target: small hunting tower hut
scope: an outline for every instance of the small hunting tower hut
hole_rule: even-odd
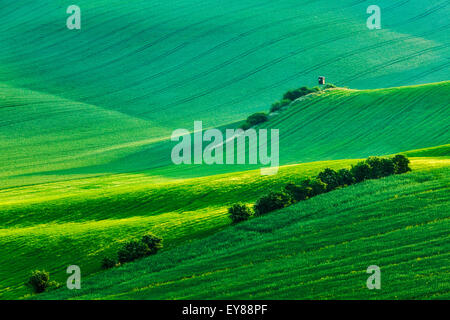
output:
[[[325,85],[325,77],[321,76],[320,75],[318,79],[319,85]]]

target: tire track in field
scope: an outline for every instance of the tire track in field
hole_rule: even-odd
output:
[[[429,70],[427,70],[423,72],[405,79],[405,81],[410,81],[415,80],[419,78],[422,78],[429,75],[430,74],[443,70],[450,66],[450,62],[447,62],[439,66],[433,68]]]
[[[183,99],[181,99],[175,102],[167,104],[157,110],[151,110],[144,112],[136,114],[141,115],[162,111],[169,109],[176,105],[181,104],[192,101],[199,98],[210,94],[215,91],[220,90],[230,85],[247,78],[252,75],[261,71],[265,69],[286,59],[287,58],[280,57],[276,59],[269,62],[264,65],[260,66],[255,70],[246,74],[240,76],[212,88]],[[335,39],[324,41],[320,44],[315,45],[319,46],[325,43],[336,41]],[[406,38],[415,38],[420,36],[415,36],[411,35]],[[346,35],[348,36],[354,35],[353,32]],[[407,22],[407,23],[418,20],[414,18],[415,19]],[[340,60],[346,57],[338,57]],[[301,49],[297,54],[303,52]],[[349,57],[351,55],[345,54]],[[381,43],[384,45],[386,42]],[[137,100],[136,98],[131,101]],[[378,47],[378,44],[374,45]],[[305,72],[310,72],[310,70]],[[422,17],[422,15],[418,15]],[[294,76],[297,77],[297,75]]]
[[[193,12],[189,11],[180,16],[176,16],[153,24],[149,27],[142,31],[137,32],[139,33],[145,32],[164,24],[169,23],[173,21],[191,16]],[[58,52],[53,55],[47,56],[44,58],[39,59],[47,62],[49,58],[58,57],[62,55],[71,53],[73,50],[72,48],[68,48],[65,52]],[[107,51],[120,44],[131,39],[132,38],[128,38],[111,44],[107,47],[102,49],[103,52]],[[89,54],[81,57],[77,60],[71,61],[71,63],[82,62],[87,58],[95,56],[99,53],[97,52],[93,52]],[[91,70],[89,69],[82,70],[78,71],[77,70],[77,74],[82,74]],[[132,22],[124,28],[127,29],[134,26],[136,22]],[[58,45],[56,41],[46,48],[51,48]],[[146,17],[137,21],[139,22],[143,22],[149,19]],[[28,64],[36,64],[40,60],[34,60]],[[23,69],[24,67],[23,62],[17,62]],[[58,77],[49,80],[57,80],[61,78],[66,78],[65,76],[63,77]],[[111,36],[113,39],[116,34],[111,32]],[[95,39],[98,40],[105,38],[101,36]],[[116,18],[109,20],[106,20],[110,23]],[[109,64],[109,62],[105,62],[102,66]],[[52,60],[46,64],[52,64]],[[186,7],[191,10],[192,6]],[[185,8],[183,7],[181,11],[183,12]],[[82,48],[89,48],[89,46],[85,46],[87,47]],[[122,56],[128,56],[126,54]],[[198,8],[196,6],[194,9]],[[91,42],[91,40],[88,41]]]
[[[129,53],[128,53],[118,58],[116,58],[112,61],[105,62],[104,64],[91,67],[87,68],[83,70],[77,71],[77,75],[91,72],[94,69],[102,68],[118,61],[129,56]],[[189,12],[181,16],[179,16],[154,24],[150,27],[147,27],[143,32],[148,31],[161,25],[162,24],[170,23],[170,22],[191,16],[193,13]],[[225,16],[238,11],[255,9],[257,7],[262,7],[265,3],[259,4],[254,6],[250,6],[234,10],[221,15],[220,16]],[[160,38],[153,41],[152,45],[156,44],[156,42],[162,41],[176,34],[181,30],[187,30],[187,27],[180,29],[176,30]],[[98,54],[98,52],[94,52],[77,60],[70,62],[73,63],[84,62],[87,58],[94,56]],[[48,81],[53,81],[66,79],[68,75],[62,75],[60,76],[54,77],[47,80]],[[106,51],[111,49],[114,47],[124,42],[121,40],[101,50]],[[209,18],[195,24],[204,23],[211,19],[219,17],[218,15],[212,18]],[[137,51],[142,50],[142,47],[135,50]],[[41,59],[47,61],[48,57]],[[57,57],[61,54],[59,53],[54,56]],[[127,41],[130,39],[128,38],[123,41]],[[182,47],[178,46],[179,51]],[[232,24],[231,24],[226,24],[222,27]],[[191,5],[188,9],[192,9]],[[168,52],[175,53],[170,51],[174,49],[172,49]],[[131,23],[130,26],[134,26]],[[215,28],[209,31],[215,30]]]
[[[147,81],[153,80],[159,77],[164,76],[171,73],[192,63],[199,60],[204,57],[214,53],[221,48],[225,47],[244,38],[261,30],[264,30],[277,24],[282,23],[286,23],[295,20],[300,19],[304,17],[303,15],[295,16],[294,17],[281,19],[277,21],[273,21],[259,26],[250,30],[244,32],[221,43],[192,58],[187,61],[158,72],[148,77],[142,78],[134,82],[129,86],[104,93],[86,97],[81,98],[84,99],[89,99],[93,98],[102,97],[112,93],[114,94],[134,87]],[[237,21],[220,26],[205,32],[201,35],[196,37],[196,39],[205,36],[209,34],[214,30],[233,25],[237,22],[249,20],[247,17]],[[171,51],[171,54],[175,53],[179,50],[174,50],[176,51]],[[135,99],[128,101],[129,104],[137,98],[133,98]],[[152,59],[152,63],[157,60]],[[152,93],[147,93],[146,96],[151,94]],[[178,48],[181,49],[185,47],[185,46]],[[240,9],[235,11],[241,11]],[[164,54],[160,55],[163,56]]]
[[[142,115],[150,113],[163,111],[169,109],[174,106],[185,103],[219,90],[223,89],[228,86],[249,77],[282,61],[304,52],[308,50],[316,48],[318,46],[343,39],[355,34],[352,32],[350,33],[346,33],[332,39],[328,39],[317,42],[308,47],[302,48],[291,53],[273,60],[245,74],[231,79],[221,84],[196,95],[168,104],[155,110],[139,113],[136,115]],[[315,65],[306,69],[279,82],[266,88],[267,89],[271,89],[283,83],[299,77],[304,74],[310,72],[334,62],[344,59],[361,52],[361,50],[371,50],[379,48],[383,46],[410,38],[414,38],[416,36],[406,36],[399,39],[394,39],[375,44],[368,47],[362,48],[348,52],[344,54]],[[207,109],[206,111],[211,109]]]
[[[409,19],[408,19],[405,21],[390,25],[387,25],[387,28],[390,28],[409,23],[414,22],[425,17],[426,17],[435,12],[446,7],[450,2],[450,0],[447,0],[443,2],[428,10],[423,13]]]
[[[256,90],[244,97],[238,97],[228,102],[219,104],[207,109],[203,110],[207,112],[215,109],[219,109],[230,104],[238,103],[247,100],[253,96],[274,88],[278,87],[284,84],[296,79],[301,76],[325,66],[332,63],[357,54],[364,50],[372,50],[377,49],[389,44],[398,42],[406,40],[411,38],[422,37],[438,32],[445,31],[449,28],[450,24],[448,24],[438,29],[434,29],[428,32],[414,36],[407,36],[381,42],[368,46],[351,51],[335,57],[310,67],[274,83]]]
[[[153,91],[149,92],[142,96],[136,97],[129,101],[131,103],[137,100],[145,98],[154,94],[158,94],[166,92],[169,90],[179,88],[186,84],[190,82],[209,75],[212,73],[224,68],[256,52],[267,48],[282,41],[298,36],[299,36],[298,32],[307,31],[311,31],[311,27],[304,27],[302,28],[284,35],[281,37],[277,38],[267,41],[248,50],[243,52],[238,55],[219,64],[211,68],[198,73],[186,79],[181,80],[175,83]],[[323,27],[329,27],[329,22],[314,25],[314,31]],[[348,19],[342,19],[343,22]]]
[[[263,29],[268,27],[274,24],[274,22],[273,21],[269,23],[261,26],[253,30],[253,32],[256,32]],[[244,10],[254,9],[256,7],[261,7],[265,5],[265,3],[261,4],[259,4],[253,7],[252,6],[245,8],[244,9]],[[277,22],[277,23],[286,22],[294,19],[301,18],[301,16],[299,17],[295,17],[292,19],[282,19]],[[55,78],[49,79],[49,81],[52,81],[60,79],[66,78],[66,76],[60,76]],[[348,6],[349,7],[353,6],[360,3],[364,2],[367,0],[360,1],[362,0],[359,0]],[[92,71],[92,69],[85,69],[87,70],[77,72],[77,75],[81,73],[88,72]],[[238,9],[234,11],[242,11],[243,9],[242,9]],[[232,39],[232,41],[235,41],[239,39],[237,39]],[[331,9],[326,12],[331,11],[335,9]],[[82,60],[83,60],[87,57],[85,56],[84,56]],[[179,49],[183,48],[180,45]],[[46,60],[49,58],[47,57],[44,59]],[[170,53],[174,53],[176,51],[174,51]],[[317,0],[315,1],[319,1],[321,0]],[[177,32],[176,30],[174,33]],[[95,55],[95,52],[94,54],[91,55]],[[183,30],[185,29],[184,27]]]
[[[298,16],[287,19],[283,19],[276,21],[272,21],[268,23],[241,34],[220,44],[213,48],[209,49],[205,53],[195,57],[191,59],[187,62],[171,67],[167,70],[167,69],[149,77],[139,81],[139,82],[151,80],[170,73],[184,67],[189,64],[198,60],[202,57],[206,56],[215,52],[219,49],[226,46],[231,43],[240,40],[244,37],[257,32],[257,31],[265,29],[270,27],[275,24],[284,23],[304,17],[302,16]],[[145,95],[133,98],[126,103],[131,103],[137,100],[148,97],[155,93],[163,92],[167,89],[173,88],[173,85],[167,85],[167,86],[158,90],[147,93]],[[180,81],[175,84],[176,88],[177,87],[188,82],[209,74],[208,72],[201,72],[201,73],[191,77],[187,80]],[[216,65],[216,69],[213,67],[211,72],[219,70],[223,67],[235,61],[228,63],[225,61],[218,65]],[[359,0],[348,6],[345,8],[348,8],[366,1],[368,0]],[[349,20],[352,18],[343,18],[341,19],[337,19],[334,21],[328,21],[327,24],[333,23],[342,20]],[[333,8],[326,11],[326,13],[336,10],[337,9]],[[115,93],[124,90],[122,89],[113,92]],[[307,29],[308,28],[303,28],[300,30]],[[245,57],[246,55],[242,55]]]
[[[360,72],[354,75],[341,80],[342,83],[350,83],[355,80],[360,78],[365,75],[367,75],[373,72],[375,72],[390,66],[422,55],[429,52],[441,50],[449,47],[449,45],[445,44],[441,45],[440,45],[425,49],[422,50],[409,55],[404,56],[400,58],[395,59],[382,64],[378,65],[374,68],[367,69],[366,71]]]
[[[17,47],[19,52],[18,54],[14,53],[14,52],[9,55],[12,57],[4,56],[6,59],[15,58],[15,60],[20,60],[21,57],[27,57],[31,53],[37,50],[46,50],[50,49],[59,45],[59,42],[46,42],[46,45],[42,47],[35,47],[31,48],[30,52],[19,54],[23,51],[21,47]],[[92,25],[90,31],[95,31],[95,28],[99,27],[104,27],[104,24],[114,24],[115,21],[121,20],[130,15],[136,12],[127,12],[121,15],[115,16],[109,19],[100,21],[97,25]],[[133,22],[123,26],[121,29],[122,32],[127,31],[129,28],[148,20],[148,16],[134,21]],[[96,38],[90,39],[90,42],[96,43],[97,41],[107,39],[116,35],[115,33],[111,33],[107,36],[100,36]],[[65,55],[69,53],[74,53],[73,47],[65,51],[60,51],[57,55],[49,56],[41,60],[46,60],[49,58],[62,55]],[[78,35],[75,35],[71,38],[67,38],[66,42],[67,41],[76,40]],[[84,58],[96,54],[91,54],[82,58]],[[112,47],[108,47],[104,50],[110,49]],[[33,61],[38,63],[38,60]],[[81,62],[81,59],[77,60]]]

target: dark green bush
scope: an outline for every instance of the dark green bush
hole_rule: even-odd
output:
[[[151,234],[147,234],[149,235],[144,235],[141,241],[130,241],[125,244],[122,249],[118,250],[118,259],[120,263],[124,263],[132,261],[150,255],[155,254],[162,246],[162,239],[158,237]]]
[[[395,173],[395,165],[392,159],[382,158],[381,161],[383,169],[383,171],[382,172],[384,177],[392,175]]]
[[[329,168],[326,168],[326,169],[319,173],[317,177],[323,182],[326,184],[326,191],[331,191],[335,189],[340,186],[338,173],[334,170]]]
[[[244,130],[244,131],[249,129],[251,128],[251,124],[250,126],[247,122],[245,122],[239,127]]]
[[[395,155],[392,159],[392,160],[394,164],[394,173],[396,174],[400,174],[405,173],[411,171],[411,168],[409,167],[410,161],[406,156],[402,155]]]
[[[370,166],[371,170],[371,177],[369,178],[376,179],[394,174],[394,163],[391,159],[375,157],[369,157],[366,161],[366,163]]]
[[[34,293],[41,293],[43,292],[51,285],[49,273],[44,270],[42,271],[36,270],[34,271],[33,271],[26,285],[31,288]]]
[[[271,113],[274,112],[275,112],[288,105],[292,102],[290,101],[292,100],[284,99],[280,101],[278,101],[272,104],[270,111]]]
[[[158,250],[162,248],[163,247],[162,242],[162,238],[160,238],[152,234],[146,234],[148,235],[144,235],[141,241],[143,243],[148,246],[148,250],[146,254],[147,255],[156,254]]]
[[[357,183],[364,181],[371,178],[372,172],[370,166],[364,161],[360,162],[359,161],[356,165],[352,165],[352,166],[350,171],[354,178]]]
[[[302,186],[298,186],[293,183],[288,183],[285,187],[286,192],[290,194],[293,200],[297,202],[300,201],[306,200],[311,196],[312,192],[312,188],[310,187]]]
[[[304,187],[310,188],[311,192],[310,197],[315,197],[313,196],[319,195],[327,191],[327,185],[321,180],[317,178],[308,178],[304,180],[303,180],[301,185]]]
[[[306,95],[317,91],[317,89],[311,89],[305,86],[298,89],[292,90],[290,90],[283,95],[283,99],[293,101],[301,97]]]
[[[355,181],[355,180],[350,170],[346,169],[341,169],[337,172],[338,176],[338,180],[339,186],[348,186],[354,183]]]
[[[260,113],[256,113],[249,116],[246,121],[250,126],[252,126],[268,121],[268,116],[267,114],[263,112],[258,112]]]
[[[247,220],[251,217],[251,212],[250,208],[243,204],[237,203],[239,204],[234,204],[232,207],[228,208],[229,217],[230,217],[233,223],[238,223]]]
[[[324,88],[325,89],[335,88],[337,87],[333,84],[329,83],[325,85]]]
[[[105,270],[108,269],[112,268],[116,265],[116,261],[113,259],[108,257],[104,257],[101,264],[101,268]]]
[[[118,251],[118,259],[120,263],[123,263],[130,262],[143,257],[147,255],[148,249],[147,245],[140,241],[131,241],[126,243],[123,247],[123,248]]]
[[[285,192],[272,192],[262,197],[258,200],[254,206],[255,215],[260,215],[279,209],[286,207],[293,203],[293,198],[292,200],[291,195]]]

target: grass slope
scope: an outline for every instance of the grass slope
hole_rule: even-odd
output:
[[[276,176],[261,176],[259,170],[215,176],[183,180],[169,180],[138,174],[121,175],[84,179],[4,190],[0,192],[1,227],[0,232],[0,255],[5,258],[0,261],[0,298],[20,297],[28,291],[22,285],[32,269],[47,269],[58,282],[66,279],[65,268],[74,263],[81,267],[85,276],[99,270],[102,256],[114,254],[123,242],[150,231],[164,237],[166,250],[218,231],[231,223],[225,213],[230,204],[241,201],[251,203],[268,191],[280,188],[285,184],[315,174],[326,167],[337,168],[348,167],[357,160],[341,160],[337,161],[318,162],[282,167]],[[424,170],[449,166],[449,159],[445,158],[416,158],[412,164],[414,170]]]
[[[82,289],[70,291],[65,288],[35,297],[46,299],[268,299],[448,299],[450,290],[450,270],[448,265],[450,248],[448,231],[450,224],[448,213],[450,209],[450,168],[446,167],[407,174],[363,183],[322,195],[290,207],[224,230],[212,236],[112,270],[101,273],[84,280]],[[369,291],[366,287],[366,268],[371,265],[379,265],[382,273],[382,290]]]
[[[27,291],[22,285],[30,270],[36,268],[49,270],[59,280],[65,279],[65,265],[77,264],[88,274],[99,270],[101,260],[104,255],[113,254],[124,241],[150,231],[164,237],[166,249],[175,246],[182,242],[205,236],[229,224],[230,220],[226,216],[227,206],[238,201],[253,202],[262,194],[273,188],[279,188],[285,183],[316,173],[326,167],[340,168],[349,166],[355,160],[342,160],[299,165],[281,168],[278,176],[262,177],[259,170],[200,178],[171,180],[140,174],[123,174],[36,185],[0,190],[0,255],[5,258],[0,261],[0,295],[4,297],[24,295]]]
[[[0,183],[3,188],[24,185],[124,172],[144,172],[149,175],[179,178],[184,178],[255,169],[255,166],[176,166],[172,164],[170,157],[174,142],[156,139],[153,135],[153,122],[95,106],[78,103],[32,91],[2,86],[0,90],[0,114],[4,120],[0,130]],[[280,164],[351,158],[361,158],[373,155],[381,155],[445,144],[450,141],[448,126],[449,110],[446,103],[450,98],[450,81],[425,85],[371,90],[355,90],[341,89],[329,90],[296,102],[288,109],[273,117],[260,127],[280,129]],[[193,122],[184,127],[193,130]],[[236,123],[221,128],[236,127]],[[11,141],[10,136],[20,137]]]
[[[371,88],[416,84],[448,80],[448,28],[449,2],[445,0],[424,1],[420,0],[380,0],[376,3],[382,8],[382,29],[373,31],[366,27],[368,0],[291,0],[269,1],[210,0],[199,3],[191,0],[162,1],[150,0],[122,1],[118,0],[98,1],[81,0],[77,2],[82,12],[82,29],[73,31],[66,28],[67,4],[60,2],[23,0],[20,5],[13,2],[1,6],[2,28],[0,32],[0,82],[16,87],[48,93],[86,104],[120,111],[127,114],[148,119],[171,131],[195,120],[204,120],[210,126],[218,126],[241,119],[253,111],[265,109],[274,97],[284,90],[304,84],[315,85],[318,75],[325,75],[329,81],[354,88]],[[166,132],[154,128],[153,136],[164,137]]]

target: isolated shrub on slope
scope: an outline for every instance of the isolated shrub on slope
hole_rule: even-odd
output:
[[[410,161],[406,156],[402,155],[397,155],[393,157],[392,160],[394,164],[394,173],[396,174],[400,174],[405,173],[411,171],[411,169],[409,166]]]
[[[108,257],[104,257],[101,264],[101,268],[105,270],[114,267],[116,265],[116,261],[113,259]]]
[[[123,248],[118,251],[118,259],[120,263],[124,263],[133,261],[139,258],[146,256],[146,255],[148,248],[145,244],[139,241],[131,241],[126,243],[123,247]]]
[[[50,277],[49,273],[44,270],[40,271],[41,270],[37,270],[33,271],[27,283],[26,282],[26,286],[30,287],[34,293],[41,293],[45,291],[49,288],[56,288],[60,286],[60,284],[55,281],[50,281]]]
[[[156,254],[158,250],[162,248],[163,247],[162,242],[162,238],[160,238],[152,234],[146,234],[148,235],[144,235],[141,241],[141,242],[145,244],[148,248],[146,255]]]
[[[251,115],[247,118],[247,123],[251,126],[252,126],[268,121],[268,118],[267,114],[263,112],[259,112]]]
[[[247,220],[251,217],[251,212],[250,208],[243,204],[237,203],[239,204],[234,204],[233,206],[228,209],[229,216],[231,219],[233,223],[238,223]]]
[[[276,210],[281,209],[288,206],[293,203],[291,195],[285,192],[272,192],[262,197],[258,200],[254,206],[255,215],[260,215]]]
[[[125,244],[123,248],[118,251],[118,259],[120,263],[124,263],[132,261],[149,255],[154,254],[162,247],[162,239],[153,235],[149,234],[144,236],[141,241],[130,241]]]
[[[49,285],[49,280],[50,278],[49,273],[44,270],[42,271],[36,270],[34,271],[33,271],[31,276],[26,284],[26,285],[32,289],[34,293],[41,293],[45,291]]]

